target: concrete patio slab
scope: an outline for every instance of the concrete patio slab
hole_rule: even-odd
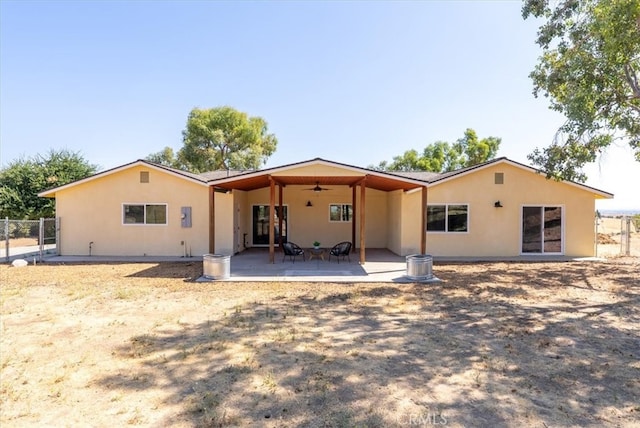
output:
[[[275,263],[269,263],[269,254],[267,249],[259,248],[252,248],[230,257],[229,278],[214,280],[216,281],[235,282],[284,282],[288,281],[307,282],[369,282],[424,283],[437,282],[437,263],[476,263],[499,262],[541,262],[576,261],[577,259],[561,256],[552,256],[542,257],[528,256],[508,258],[487,257],[477,258],[434,257],[433,273],[435,277],[429,280],[419,281],[412,280],[407,277],[407,265],[405,256],[399,256],[386,249],[366,249],[366,263],[361,266],[357,260],[358,253],[351,254],[351,261],[338,261],[334,258],[327,260],[316,259],[303,261],[299,258],[292,262],[287,258],[283,260],[281,252],[275,252]],[[45,263],[158,263],[169,262],[202,263],[203,257],[168,257],[148,256],[126,257],[92,256],[53,256],[45,259]],[[209,278],[202,277],[197,281],[215,281]],[[602,259],[593,259],[593,261],[605,261]]]
[[[294,263],[287,258],[283,261],[281,253],[276,252],[274,263],[269,263],[269,254],[267,249],[254,248],[235,255],[230,258],[230,277],[217,281],[246,282],[259,281],[263,282],[284,281],[315,282],[405,282],[410,283],[415,282],[406,278],[406,264],[405,257],[398,256],[387,250],[381,249],[373,249],[367,250],[367,262],[361,266],[357,260],[358,254],[352,254],[351,261],[346,260],[338,262],[335,258],[325,260],[317,259],[303,261],[298,258]],[[169,262],[202,263],[203,257],[160,257],[148,256],[126,257],[96,256],[55,256],[46,258],[46,263],[156,263]],[[203,276],[199,281],[212,281]]]

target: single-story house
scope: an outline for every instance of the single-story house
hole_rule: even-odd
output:
[[[317,158],[297,163],[252,171],[219,171],[195,174],[140,160],[43,192],[38,196],[56,198],[56,215],[60,222],[58,247],[60,255],[163,256],[198,256],[210,253],[232,255],[253,247],[269,248],[269,261],[273,262],[280,243],[289,241],[308,248],[317,240],[326,248],[344,240],[351,242],[362,263],[366,262],[366,248],[385,248],[398,255],[425,254],[460,257],[515,257],[525,255],[562,255],[576,257],[594,256],[595,243],[595,199],[613,198],[613,194],[574,182],[549,180],[540,171],[506,158],[499,158],[474,166],[446,173],[378,171]]]

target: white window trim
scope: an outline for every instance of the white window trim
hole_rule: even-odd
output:
[[[521,256],[534,256],[534,257],[554,255],[565,255],[565,228],[566,208],[564,204],[524,204],[520,206],[520,210],[518,222],[519,232],[519,248]],[[562,209],[561,226],[561,252],[544,252],[544,243],[543,241],[542,252],[522,252],[523,239],[522,222],[523,211],[525,207],[539,207],[543,209],[547,207],[559,207]]]
[[[470,204],[462,202],[460,203],[428,203],[426,207],[433,206],[445,206],[445,229],[448,229],[448,221],[446,221],[448,218],[448,206],[453,205],[463,205],[467,207],[467,230],[463,232],[455,231],[450,231],[446,230],[442,231],[434,231],[426,230],[426,233],[431,234],[463,235],[470,233],[471,225],[470,219],[471,217],[471,211]],[[424,227],[428,224],[427,220]],[[427,215],[425,212],[425,216]]]
[[[160,202],[159,203],[153,202],[126,202],[122,203],[120,212],[122,225],[127,227],[132,226],[137,226],[164,227],[169,225],[169,214],[168,203],[164,203]],[[166,223],[162,224],[148,224],[146,221],[146,205],[164,205],[166,213]],[[124,218],[124,205],[140,205],[144,206],[144,223],[125,223]]]
[[[351,203],[336,202],[334,203],[329,203],[328,206],[328,217],[329,223],[352,223],[353,217],[353,204]],[[332,205],[337,205],[341,206],[341,208],[346,205],[350,206],[350,209],[351,219],[346,221],[344,220],[331,220],[331,206],[334,206]]]

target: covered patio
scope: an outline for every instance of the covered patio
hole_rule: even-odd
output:
[[[403,243],[414,248],[410,252],[426,253],[426,226],[427,182],[384,172],[360,168],[316,158],[310,161],[302,162],[281,167],[249,172],[216,179],[210,182],[209,197],[209,253],[219,253],[218,233],[227,234],[228,225],[216,228],[216,217],[218,198],[216,194],[233,195],[234,213],[235,253],[242,251],[238,242],[241,231],[250,236],[255,232],[249,228],[242,229],[250,215],[250,207],[263,203],[268,213],[266,221],[267,237],[266,242],[257,243],[269,249],[266,255],[270,263],[276,263],[277,252],[286,240],[282,237],[283,230],[292,231],[288,224],[284,225],[285,217],[294,215],[310,218],[310,210],[314,205],[306,192],[311,191],[314,195],[333,190],[335,197],[330,201],[322,201],[319,208],[328,208],[330,203],[346,203],[349,207],[350,232],[341,234],[341,239],[331,239],[333,243],[347,241],[352,243],[352,259],[363,265],[373,260],[368,255],[369,248],[388,248],[402,255],[402,234],[413,235],[410,243]],[[300,238],[313,230],[315,234],[326,237],[329,229],[330,220],[324,217],[320,220],[297,227],[293,241],[303,242],[312,240]],[[387,218],[388,195],[411,195],[415,193],[420,203],[416,208],[403,210],[398,208]],[[396,248],[390,247],[387,239],[372,245],[367,236],[382,230],[386,233],[391,230],[389,240],[394,241]],[[415,233],[400,230],[393,225],[403,223],[403,215],[412,217],[412,224],[420,237],[415,241]],[[384,203],[372,197],[371,192],[385,195]],[[399,196],[394,200],[397,205],[402,205],[404,198]],[[277,213],[287,213],[285,205],[289,205],[292,209],[284,216]],[[306,207],[304,213],[300,212],[300,206]]]

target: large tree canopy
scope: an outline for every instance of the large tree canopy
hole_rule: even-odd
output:
[[[183,133],[183,146],[176,155],[171,148],[167,147],[161,151],[148,156],[147,160],[160,163],[177,168],[185,169],[195,172],[203,172],[224,169],[257,169],[274,153],[277,145],[277,140],[274,134],[268,133],[267,122],[259,117],[252,117],[228,106],[208,109],[194,108],[189,114],[186,127]]]
[[[496,156],[501,142],[501,138],[491,137],[479,139],[474,129],[467,129],[462,137],[452,144],[440,141],[427,145],[421,155],[414,149],[408,150],[404,154],[394,157],[391,163],[384,161],[377,166],[372,168],[380,170],[399,171],[423,171],[444,172],[475,165],[492,159]]]
[[[24,158],[14,161],[0,171],[0,218],[7,217],[14,219],[36,219],[42,217],[53,217],[55,213],[55,199],[37,197],[38,192],[54,187],[60,186],[86,177],[95,173],[99,167],[89,163],[78,153],[67,150],[51,150],[46,156],[38,155],[31,158]]]
[[[528,156],[530,160],[547,171],[548,175],[557,179],[584,181],[586,177],[581,168],[587,163],[595,161],[600,154],[617,139],[627,142],[634,152],[636,160],[640,161],[640,0],[525,0],[522,12],[525,19],[532,16],[546,20],[539,28],[537,43],[543,50],[539,62],[530,76],[533,81],[535,97],[542,94],[550,100],[552,109],[564,114],[568,120],[558,131],[551,145],[541,150],[537,149]]]

